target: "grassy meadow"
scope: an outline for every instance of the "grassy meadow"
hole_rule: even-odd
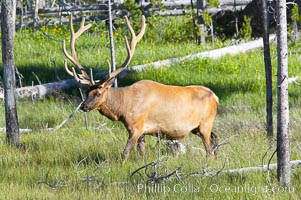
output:
[[[33,130],[28,133],[21,133],[20,137],[22,144],[20,148],[11,147],[6,144],[5,132],[0,132],[0,199],[172,199],[301,199],[301,168],[291,170],[292,186],[289,190],[278,186],[276,170],[244,173],[226,173],[226,170],[260,165],[277,162],[276,156],[272,157],[276,147],[276,67],[276,48],[272,47],[274,103],[274,142],[270,148],[265,129],[265,79],[262,49],[234,56],[227,56],[217,60],[199,59],[182,62],[168,68],[164,67],[156,70],[150,68],[138,73],[132,73],[118,81],[122,87],[143,79],[151,79],[165,84],[182,85],[202,85],[210,88],[218,95],[220,102],[219,111],[213,129],[221,142],[226,142],[219,148],[219,159],[209,159],[207,163],[203,145],[200,138],[192,134],[180,142],[188,146],[188,152],[184,154],[173,154],[166,149],[164,140],[159,143],[155,137],[146,137],[147,151],[144,160],[134,150],[125,164],[121,165],[121,154],[127,141],[128,133],[121,123],[108,120],[95,111],[87,113],[88,124],[86,129],[84,113],[79,111],[62,127],[55,131],[46,130],[58,125],[73,112],[81,101],[77,90],[70,94],[61,94],[51,98],[42,100],[21,99],[17,101],[17,105],[20,128]],[[33,34],[25,31],[16,35],[15,50],[16,67],[23,76],[22,85],[29,85],[38,83],[32,72],[36,74],[42,83],[56,81],[52,65],[55,61],[61,79],[69,78],[63,67],[63,55],[60,42],[45,37],[39,32]],[[154,43],[146,37],[137,47],[131,66],[204,51],[211,47],[198,46],[192,42]],[[106,70],[106,60],[109,56],[107,37],[102,34],[94,35],[90,33],[82,36],[78,42],[77,52],[82,64],[97,70]],[[291,160],[301,159],[301,118],[301,87],[293,83],[289,85],[290,114]],[[289,76],[299,76],[301,72],[299,49],[301,44],[290,43],[289,68]],[[116,54],[117,65],[122,62],[126,54],[123,41],[117,35]],[[156,184],[146,184],[150,176],[163,176],[178,170],[177,172],[164,181]],[[140,171],[133,176],[130,175],[140,167],[158,159],[159,149],[163,163]],[[0,101],[0,127],[5,127],[4,102]],[[57,38],[68,39],[65,30],[48,30],[48,33],[54,35],[63,32]]]

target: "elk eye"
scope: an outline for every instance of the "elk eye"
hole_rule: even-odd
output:
[[[98,97],[99,97],[103,94],[99,92],[95,95]]]

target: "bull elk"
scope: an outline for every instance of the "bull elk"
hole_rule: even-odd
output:
[[[206,149],[207,155],[216,155],[217,141],[217,136],[211,132],[214,120],[217,114],[218,102],[218,97],[208,88],[201,86],[188,86],[184,87],[176,86],[171,86],[148,80],[142,80],[135,83],[130,86],[117,88],[111,88],[116,76],[122,72],[129,64],[134,54],[136,45],[142,38],[144,34],[146,26],[144,16],[142,16],[142,23],[140,33],[136,35],[126,16],[125,21],[131,35],[131,43],[129,44],[125,36],[125,43],[128,54],[123,64],[116,70],[109,74],[105,81],[93,80],[92,69],[88,74],[79,62],[76,55],[75,46],[75,41],[90,25],[85,26],[83,20],[78,31],[74,33],[71,16],[70,21],[71,43],[70,41],[71,56],[66,50],[65,44],[63,41],[63,50],[65,55],[74,65],[70,71],[65,60],[65,68],[68,74],[74,77],[79,83],[87,85],[90,88],[86,99],[81,105],[81,109],[85,112],[93,110],[97,110],[103,115],[112,120],[118,120],[122,122],[128,131],[129,137],[122,155],[123,163],[125,162],[133,148],[137,144],[138,153],[143,156],[145,152],[145,140],[144,135],[149,135],[158,136],[158,131],[166,139],[176,140],[185,138],[190,132],[199,136],[202,140]]]

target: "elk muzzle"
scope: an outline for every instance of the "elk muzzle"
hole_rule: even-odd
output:
[[[87,112],[91,110],[89,106],[87,104],[85,100],[81,105],[80,108],[82,111]]]

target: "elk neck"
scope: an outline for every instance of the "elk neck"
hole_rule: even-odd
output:
[[[107,98],[105,102],[100,106],[99,111],[101,114],[112,120],[118,120],[123,117],[124,114],[126,109],[125,99],[125,95],[124,88],[109,88],[107,92]]]

